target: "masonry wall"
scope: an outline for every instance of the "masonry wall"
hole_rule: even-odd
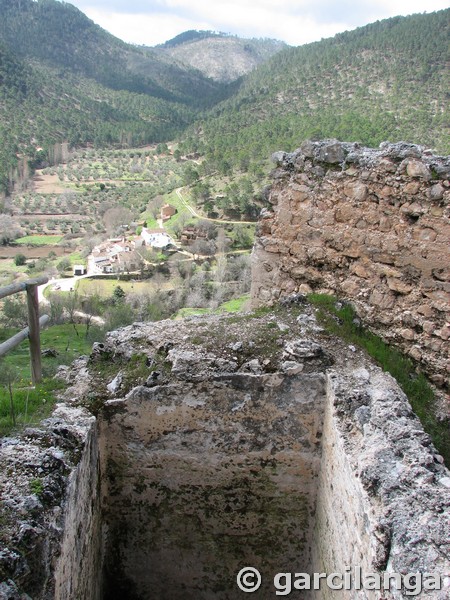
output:
[[[101,427],[102,444],[107,463],[104,479],[104,518],[108,533],[105,572],[106,595],[108,599],[215,600],[243,597],[236,584],[236,574],[245,566],[257,567],[264,576],[258,598],[268,598],[273,596],[273,573],[293,568],[309,571],[311,561],[312,535],[321,449],[321,435],[324,394],[324,376],[319,374],[290,377],[278,375],[230,375],[215,381],[196,385],[188,384],[154,388],[138,388],[123,402],[113,401],[107,408]]]
[[[27,427],[19,438],[1,438],[0,443],[0,600],[100,600],[102,596],[102,552],[101,511],[99,489],[99,456],[96,419],[84,409],[62,403],[57,405],[52,415],[37,427]]]
[[[450,369],[449,351],[450,322],[450,231],[449,212],[450,186],[449,182],[450,164],[448,157],[437,157],[420,147],[409,144],[382,144],[378,151],[329,140],[321,142],[306,142],[292,154],[278,153],[273,157],[277,164],[268,198],[273,209],[263,211],[253,255],[252,301],[255,306],[274,302],[284,295],[299,291],[332,293],[350,301],[367,324],[390,342],[394,343],[422,365],[437,385],[448,386]]]
[[[65,400],[39,428],[28,428],[21,437],[0,440],[1,541],[0,556],[0,600],[154,600],[237,600],[247,596],[236,587],[236,575],[245,565],[260,569],[263,583],[256,595],[263,600],[275,597],[275,573],[342,573],[360,567],[362,577],[372,573],[437,573],[442,587],[414,595],[424,600],[447,600],[450,587],[450,551],[449,546],[450,474],[395,381],[342,340],[326,335],[315,320],[313,308],[297,298],[298,303],[284,303],[273,313],[203,317],[199,319],[136,324],[108,334],[105,344],[97,344],[89,358],[81,358],[67,371]],[[301,597],[313,600],[405,600],[404,590],[331,590],[322,582],[321,588]],[[99,408],[96,419],[80,404]]]
[[[324,419],[322,458],[319,476],[314,532],[314,545],[311,571],[317,573],[346,573],[349,568],[353,571],[356,566],[360,567],[365,574],[377,571],[372,564],[376,553],[378,542],[374,534],[374,522],[376,522],[376,507],[371,504],[370,499],[359,478],[355,476],[354,465],[346,451],[344,438],[340,434],[333,399],[333,384],[329,379]],[[321,585],[321,590],[316,595],[323,600],[342,598],[342,592],[334,592],[325,585]],[[380,597],[374,594],[366,597],[376,600]],[[348,591],[348,597],[354,597],[356,593]]]
[[[418,419],[412,412],[406,398],[392,378],[379,370],[364,366],[351,371],[329,371],[327,382],[327,400],[325,407],[322,456],[317,497],[312,568],[315,573],[351,573],[351,589],[344,592],[322,585],[316,597],[326,600],[336,600],[343,598],[367,600],[392,599],[399,600],[408,597],[446,599],[450,588],[450,557],[447,541],[450,530],[445,516],[450,507],[450,481],[448,470],[443,467]],[[373,575],[380,576],[381,587],[374,589],[363,583]],[[426,589],[425,580],[434,588],[433,577],[425,578],[425,573],[437,575],[441,578],[439,589]],[[403,577],[418,573],[422,576],[421,583]],[[362,586],[357,590],[357,569]],[[392,578],[385,585],[385,573]]]
[[[64,508],[64,533],[55,572],[55,600],[85,599],[94,600],[102,600],[102,580],[103,546],[101,501],[100,490],[100,460],[97,425],[94,420],[86,430],[81,459],[70,475]]]

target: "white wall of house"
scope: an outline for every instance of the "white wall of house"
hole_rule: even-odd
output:
[[[141,234],[142,239],[145,241],[146,245],[149,245],[153,247],[161,248],[173,243],[173,239],[163,230],[159,231],[150,231],[143,227]]]

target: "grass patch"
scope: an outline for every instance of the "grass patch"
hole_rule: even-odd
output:
[[[220,311],[231,312],[229,313],[239,312],[245,310],[250,298],[249,294],[248,294],[241,297],[230,300],[220,305],[218,309]]]
[[[14,258],[10,258],[6,259],[1,259],[0,264],[0,276],[9,280],[5,284],[2,280],[1,285],[6,285],[7,283],[11,283],[14,279],[14,275],[18,273],[28,273],[29,264],[21,265],[19,266],[15,265]],[[18,254],[21,252],[18,248]]]
[[[15,240],[15,244],[24,245],[42,246],[45,245],[58,245],[64,237],[61,235],[28,235]]]
[[[172,237],[176,237],[175,231],[177,231],[180,219],[185,226],[189,224],[194,224],[198,222],[197,218],[193,216],[180,199],[175,190],[168,194],[164,197],[165,201],[177,209],[177,213],[174,215],[164,223],[164,227]],[[184,190],[180,192],[185,195],[187,201],[189,201]]]
[[[198,307],[198,308],[185,307],[178,310],[171,318],[176,319],[192,316],[209,314],[237,313],[245,310],[250,297],[248,294],[244,295],[244,296],[230,300],[221,304],[217,309],[202,308]]]
[[[0,385],[0,435],[7,435],[19,427],[37,422],[50,414],[55,404],[57,391],[65,387],[65,383],[54,379],[54,375],[59,365],[64,364],[69,364],[76,358],[81,355],[90,353],[93,339],[99,335],[100,329],[91,326],[90,338],[86,339],[83,325],[78,327],[78,337],[71,323],[54,326],[41,331],[41,349],[53,348],[56,352],[56,356],[42,356],[43,381],[39,384],[33,387],[31,381],[29,347],[26,341],[7,354],[0,363],[0,373],[4,364],[12,374],[12,381],[11,386],[16,424],[14,425],[11,414],[9,388],[4,383]],[[18,330],[5,329],[0,332],[0,342],[7,339]]]
[[[10,412],[10,399],[3,387],[0,388],[0,435],[8,435],[22,426],[24,426],[36,423],[50,414],[56,402],[56,391],[63,388],[65,384],[60,381],[49,379],[33,387],[18,387],[18,383],[13,386],[13,400],[16,425],[13,423]]]
[[[82,264],[86,266],[86,257],[82,255],[80,251],[75,251],[70,254],[64,256],[64,258],[66,258],[70,261],[71,265],[80,264]]]
[[[157,220],[150,211],[146,211],[142,213],[141,213],[139,217],[140,222],[141,221],[145,221],[146,223],[146,227],[150,229],[156,229],[160,227]]]
[[[437,420],[435,413],[435,396],[432,388],[423,373],[418,372],[412,360],[394,348],[387,344],[378,336],[363,328],[352,306],[338,302],[335,297],[323,294],[311,294],[307,297],[311,303],[319,309],[317,316],[318,320],[328,332],[337,335],[346,341],[362,348],[380,365],[383,370],[389,372],[396,380],[407,396],[414,411],[421,421],[424,429],[431,437],[436,448],[444,458],[447,465],[450,465],[450,434],[448,423]]]

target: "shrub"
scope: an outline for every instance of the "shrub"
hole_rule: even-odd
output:
[[[26,256],[23,254],[16,254],[14,258],[14,264],[17,266],[22,266],[26,264]]]

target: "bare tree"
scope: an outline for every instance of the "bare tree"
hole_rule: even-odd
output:
[[[28,313],[27,302],[22,294],[14,297],[5,298],[3,302],[2,311],[0,315],[0,322],[7,327],[18,327],[23,328],[27,326],[28,322]]]
[[[52,293],[48,295],[47,299],[49,307],[49,314],[52,324],[58,324],[64,322],[64,299],[60,294],[56,293]]]
[[[147,209],[152,215],[155,219],[159,218],[160,214],[160,210],[164,203],[164,199],[162,195],[158,195],[148,202]]]
[[[177,237],[181,237],[180,236],[183,230],[189,222],[191,219],[191,215],[186,212],[181,212],[178,218],[176,223],[173,227],[174,232]]]
[[[25,233],[18,223],[14,218],[9,215],[4,214],[0,214],[0,244],[6,244],[21,236]]]
[[[218,230],[217,236],[216,241],[215,241],[217,249],[217,253],[226,253],[229,249],[231,243],[230,239],[226,236],[225,230],[222,228]]]
[[[219,284],[224,282],[227,278],[227,271],[228,263],[227,259],[225,255],[219,255],[216,260],[216,267],[214,273],[215,279]]]
[[[196,239],[191,246],[191,250],[192,254],[198,258],[202,256],[210,256],[214,254],[215,250],[215,246],[213,242],[209,242],[205,240],[201,239]]]
[[[198,230],[204,232],[206,235],[208,240],[212,240],[216,238],[218,234],[218,228],[216,223],[203,219],[198,222],[197,226]]]
[[[79,301],[79,297],[77,291],[71,291],[68,296],[64,300],[64,311],[67,316],[69,323],[71,323],[77,336],[79,335],[76,325],[76,318],[75,320],[76,313],[80,306]]]
[[[109,236],[119,232],[123,228],[127,228],[133,219],[133,213],[128,209],[124,207],[115,207],[109,209],[104,213],[103,217],[103,221],[106,229]]]
[[[90,294],[92,295],[87,295],[81,298],[80,303],[83,314],[82,316],[86,327],[85,335],[86,339],[89,335],[90,328],[93,322],[94,318],[99,316],[102,311],[102,305],[100,296],[96,294]]]

